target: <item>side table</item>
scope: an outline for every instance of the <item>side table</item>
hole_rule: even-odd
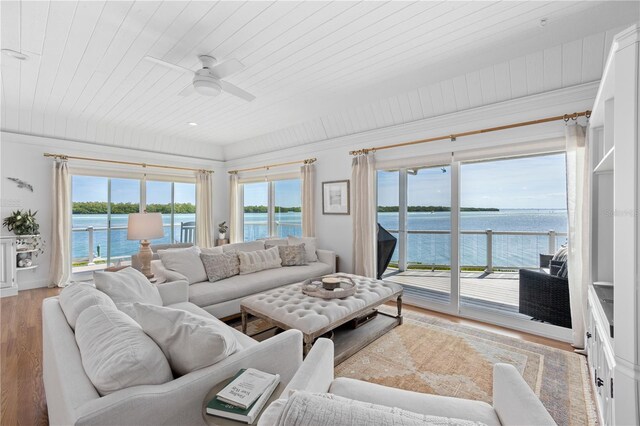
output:
[[[233,378],[232,376],[216,385],[207,395],[203,403],[202,414],[203,412],[203,417],[207,425],[223,426],[224,425],[246,425],[246,423],[221,417],[211,415],[207,414],[206,409],[208,402],[215,397],[217,393],[221,391]],[[259,422],[260,417],[271,403],[279,398],[285,387],[281,380],[262,410],[257,417],[253,424],[254,426]]]

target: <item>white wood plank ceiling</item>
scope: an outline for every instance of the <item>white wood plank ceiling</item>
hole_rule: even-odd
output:
[[[606,46],[610,45],[611,29],[633,22],[638,18],[638,2],[307,2],[51,1],[1,1],[1,47],[29,54],[27,62],[1,56],[1,129],[6,131],[217,159],[238,157],[418,119],[599,79]],[[190,76],[142,60],[146,54],[195,70],[199,67],[198,54],[241,60],[247,67],[226,80],[258,96],[251,104],[224,93],[214,99],[197,95],[182,97],[177,93],[190,82]],[[542,18],[548,19],[544,29],[537,25]]]

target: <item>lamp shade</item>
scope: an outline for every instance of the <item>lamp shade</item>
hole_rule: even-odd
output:
[[[164,237],[164,231],[162,219],[162,215],[159,213],[134,213],[128,215],[128,225],[127,240],[147,240],[160,238]]]

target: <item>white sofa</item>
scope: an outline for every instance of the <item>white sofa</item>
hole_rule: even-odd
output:
[[[481,422],[489,426],[498,425],[530,425],[543,426],[556,424],[535,394],[514,367],[508,364],[496,364],[494,368],[493,395],[493,406],[484,402],[412,392],[347,378],[334,378],[334,355],[333,342],[327,339],[318,339],[301,366],[281,395],[281,399],[275,401],[262,413],[258,426],[275,426],[288,397],[296,390],[318,393],[329,393],[342,397],[367,403],[397,408],[421,414]]]
[[[315,251],[319,260],[302,266],[290,266],[266,270],[244,275],[238,275],[215,282],[204,281],[190,284],[189,289],[189,301],[218,318],[223,318],[240,313],[240,301],[251,295],[263,292],[274,288],[299,282],[309,278],[317,277],[335,272],[336,257],[334,252],[319,249]],[[166,269],[160,259],[151,261],[152,272],[158,277],[167,281],[187,280],[184,276],[177,272]],[[264,246],[265,240],[246,243],[239,243],[221,247],[225,252],[233,250],[244,251],[244,247],[247,247],[247,251],[256,249],[256,244]],[[153,250],[159,249],[154,246]]]
[[[241,349],[224,360],[214,365],[194,371],[163,384],[129,387],[101,397],[85,373],[73,330],[69,325],[57,297],[44,299],[42,311],[43,333],[43,378],[50,424],[57,425],[204,425],[203,404],[207,394],[216,384],[233,375],[241,368],[253,367],[281,375],[282,383],[287,384],[302,362],[302,334],[296,330],[289,330],[260,343],[234,329],[234,333]],[[164,305],[174,308],[183,309],[196,314],[210,316],[206,311],[188,302],[188,285],[185,280],[157,285]]]

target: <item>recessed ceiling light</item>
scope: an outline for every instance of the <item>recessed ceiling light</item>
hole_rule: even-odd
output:
[[[26,60],[30,58],[27,55],[17,51],[15,51],[11,49],[1,49],[1,52],[6,55],[15,59],[22,60]]]
[[[539,26],[540,27],[542,28],[546,26],[548,22],[547,18],[543,18],[541,19],[540,20],[538,24]]]
[[[198,124],[194,122],[189,122],[188,125],[193,126],[197,126]]]

